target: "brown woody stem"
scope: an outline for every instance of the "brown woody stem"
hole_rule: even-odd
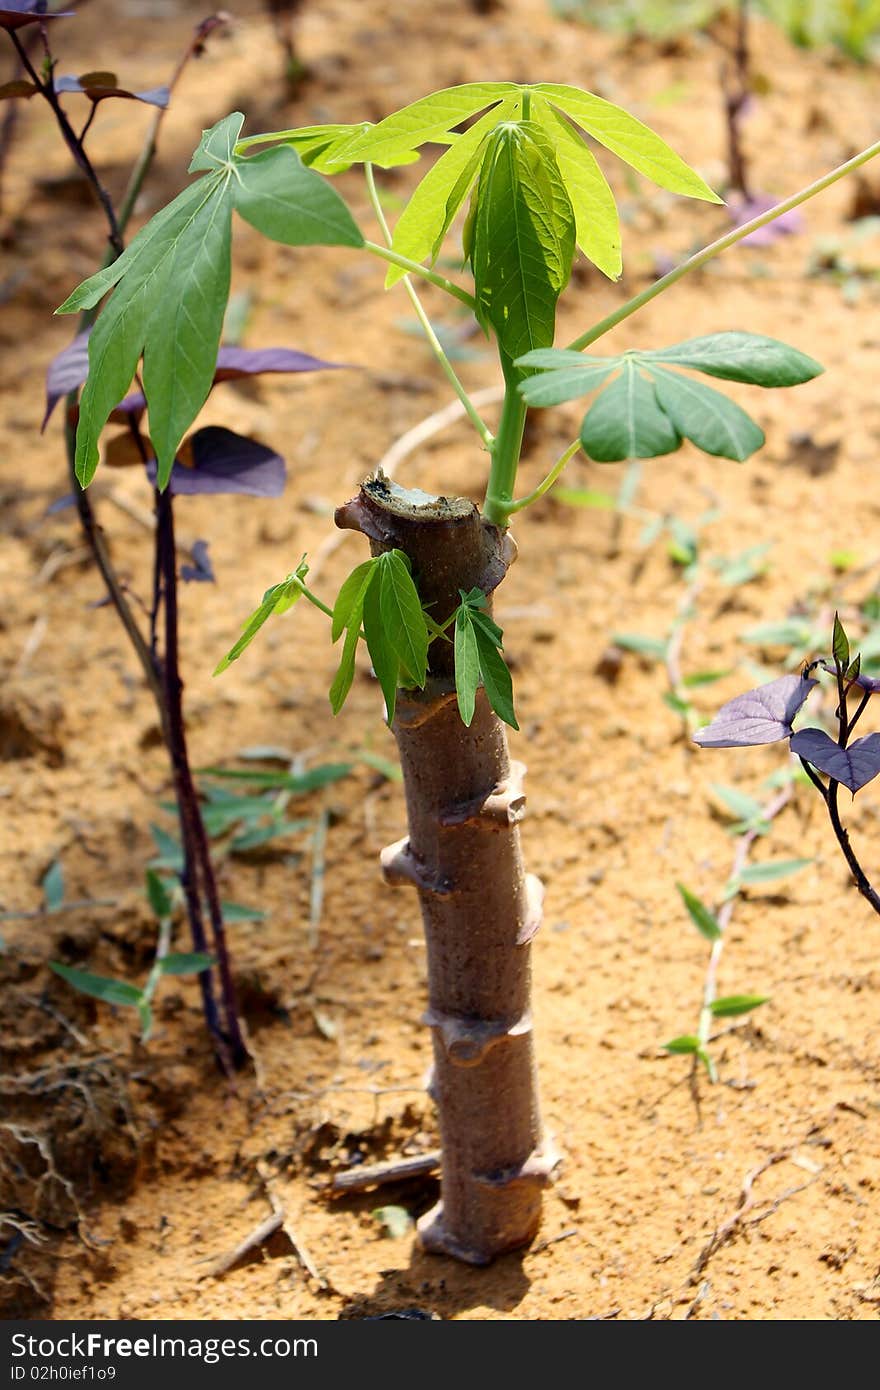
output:
[[[541,923],[541,881],[523,871],[518,825],[524,811],[523,766],[510,761],[505,728],[480,690],[470,729],[461,722],[455,695],[452,644],[439,640],[432,645],[428,679],[424,691],[400,690],[393,728],[401,757],[410,835],[382,852],[385,881],[417,887],[427,943],[429,1005],[425,1018],[433,1033],[434,1068],[430,1091],[438,1109],[442,1147],[441,1202],[418,1223],[423,1247],[479,1265],[532,1240],[540,1222],[541,1192],[556,1158],[541,1136],[532,1036],[530,941]],[[459,591],[477,586],[489,595],[501,581],[516,552],[511,538],[484,520],[472,502],[410,493],[381,477],[363,484],[358,497],[336,512],[337,525],[362,531],[375,554],[396,547],[408,555],[423,603],[435,621],[442,625],[460,603]]]

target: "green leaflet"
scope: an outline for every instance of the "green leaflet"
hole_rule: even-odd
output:
[[[393,550],[379,557],[381,572],[380,595],[380,613],[385,639],[396,654],[404,671],[418,687],[424,687],[427,667],[428,634],[418,594],[409,570],[408,562],[402,552]]]
[[[695,895],[682,884],[677,882],[676,886],[690,917],[700,934],[712,943],[721,938],[722,933],[715,914]]]
[[[503,633],[484,610],[485,595],[477,588],[461,594],[462,602],[456,612],[454,642],[456,692],[459,711],[464,724],[469,727],[474,715],[477,690],[481,680],[491,707],[497,715],[514,729],[519,729],[515,716],[510,672],[499,649],[502,645]]]
[[[402,683],[424,686],[427,673],[427,652],[430,639],[427,622],[404,552],[391,550],[362,563],[347,578],[340,589],[333,612],[333,641],[346,630],[346,639],[340,664],[330,692],[331,705],[335,714],[339,712],[350,689],[354,673],[357,642],[362,624],[371,661],[384,695],[388,722],[393,722],[398,686]]]
[[[480,664],[476,636],[469,608],[464,604],[457,610],[454,633],[454,654],[457,703],[462,721],[469,728],[474,716],[476,695],[480,679]]]
[[[79,992],[111,1004],[132,1007],[139,1007],[142,997],[142,991],[136,987],[125,982],[83,971],[54,962],[50,962],[50,969]]]
[[[661,138],[625,110],[594,95],[570,86],[540,83],[532,89],[542,94],[596,140],[654,183],[675,193],[715,203],[723,201]]]
[[[557,164],[573,207],[577,231],[577,243],[584,255],[610,279],[617,280],[622,272],[622,260],[619,219],[614,196],[591,150],[563,116],[536,94],[532,99],[532,114],[545,130],[553,146]]]
[[[575,237],[574,215],[550,146],[542,129],[533,122],[503,125],[489,140],[480,175],[471,254],[479,316],[483,325],[492,324],[502,353],[514,360],[534,348],[549,347],[554,337],[556,300],[570,277]]]
[[[597,462],[614,462],[630,459],[650,458],[674,452],[680,447],[681,437],[673,424],[661,408],[652,383],[643,376],[633,359],[625,358],[622,373],[602,392],[584,417],[580,437],[585,453]]]
[[[173,903],[165,883],[154,869],[146,869],[146,883],[147,895],[150,906],[157,918],[161,919],[171,917],[173,912]]]
[[[251,157],[236,160],[234,167],[238,176],[234,186],[234,205],[240,215],[270,239],[289,245],[338,245],[360,248],[364,243],[364,238],[343,201],[333,188],[316,173],[305,166],[296,151],[290,146],[280,146]]]
[[[655,368],[651,373],[660,405],[678,433],[688,438],[706,453],[743,461],[763,445],[765,438],[763,432],[741,408],[719,392],[699,382],[663,368]]]
[[[423,98],[387,117],[337,150],[338,160],[346,163],[370,162],[386,168],[401,156],[416,150],[425,143],[447,134],[467,118],[507,97],[517,96],[520,90],[516,83],[472,83],[441,90]]]
[[[167,484],[179,444],[206,399],[212,383],[229,286],[232,207],[270,237],[291,244],[363,245],[363,238],[341,198],[318,174],[306,168],[293,150],[280,147],[249,159],[234,152],[244,117],[235,112],[204,132],[189,169],[207,172],[150,221],[116,262],[82,283],[57,311],[67,313],[94,307],[111,288],[116,287],[89,340],[89,375],[82,393],[76,449],[76,474],[84,487],[91,481],[99,460],[99,438],[110,413],[128,389],[142,354],[151,437],[156,448],[159,486]]]
[[[749,1012],[769,1000],[769,996],[745,995],[732,995],[715,999],[710,1005],[711,1014],[717,1018],[736,1017]]]
[[[302,585],[309,568],[304,556],[295,571],[288,575],[280,584],[273,586],[266,591],[260,604],[247,620],[241,635],[225,657],[219,662],[213,673],[214,677],[226,670],[242,653],[271,615],[285,613],[302,595]]]
[[[209,969],[216,963],[215,958],[205,953],[169,953],[159,963],[160,970],[163,975],[178,976],[197,974]]]
[[[88,486],[99,463],[99,437],[109,415],[128,390],[146,341],[147,326],[158,309],[174,310],[168,287],[168,271],[178,244],[204,216],[212,217],[212,206],[229,198],[225,178],[216,176],[204,181],[201,189],[186,190],[186,194],[200,192],[201,197],[178,197],[174,215],[163,219],[157,235],[144,243],[128,274],[124,275],[89,338],[89,374],[82,393],[76,445],[76,473],[82,486]],[[219,338],[219,330],[208,382],[212,379]],[[170,354],[168,342],[163,347]]]
[[[786,387],[806,382],[825,371],[818,362],[781,341],[761,335],[732,331],[691,339],[668,348],[644,352],[640,357],[645,361],[694,369],[710,376],[768,387]]]
[[[434,264],[443,240],[456,214],[467,196],[478,173],[482,152],[481,147],[486,136],[499,122],[508,118],[517,107],[513,99],[506,99],[487,113],[464,134],[456,137],[450,148],[439,158],[421,181],[409,199],[394,228],[392,250],[420,263],[427,258]],[[406,273],[402,268],[393,266],[388,271],[385,284],[388,289]]]
[[[541,372],[537,375],[527,377],[517,388],[529,407],[546,407],[556,405],[587,394],[603,385],[616,366],[614,359],[599,360],[586,358],[579,354],[571,354],[582,358],[578,365]],[[536,352],[527,354],[516,363],[521,367],[541,365],[534,360],[542,354]]]
[[[157,282],[151,295],[152,310],[146,323],[143,382],[149,406],[150,435],[156,452],[158,487],[166,487],[180,441],[204,404],[212,386],[231,277],[231,228],[232,198],[228,177],[217,189],[199,215],[185,227],[167,257],[160,286]],[[116,293],[124,293],[124,284]]]

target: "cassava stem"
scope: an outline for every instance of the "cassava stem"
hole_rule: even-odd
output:
[[[410,834],[381,853],[385,881],[417,887],[427,947],[429,1005],[425,1018],[433,1033],[434,1069],[429,1091],[438,1108],[442,1148],[441,1202],[419,1222],[423,1247],[480,1265],[531,1240],[540,1222],[541,1190],[555,1162],[555,1153],[542,1137],[532,1040],[530,942],[541,922],[542,884],[523,869],[518,826],[524,810],[523,766],[510,761],[505,729],[480,689],[471,727],[463,725],[456,702],[451,643],[435,641],[425,690],[400,690],[393,727],[403,771]],[[502,580],[516,552],[511,537],[485,521],[471,501],[414,495],[381,477],[364,484],[356,498],[336,512],[337,525],[362,531],[375,554],[395,547],[408,554],[423,604],[441,625],[459,605],[461,591],[477,586],[489,595]]]

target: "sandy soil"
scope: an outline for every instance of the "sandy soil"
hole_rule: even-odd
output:
[[[0,910],[38,911],[42,874],[60,855],[69,898],[112,899],[115,905],[3,923],[0,1205],[33,1223],[0,1256],[6,1316],[195,1318],[354,1317],[414,1306],[443,1318],[875,1318],[880,1304],[879,925],[850,886],[816,798],[801,787],[754,857],[810,857],[809,869],[739,900],[720,967],[721,993],[768,993],[772,1001],[715,1043],[721,1083],[691,1085],[687,1060],[662,1053],[662,1042],[696,1027],[708,949],[684,915],[674,882],[717,901],[736,848],[710,783],[733,783],[754,795],[783,761],[778,748],[709,756],[687,745],[678,716],[662,700],[667,673],[626,654],[616,675],[602,657],[615,630],[665,635],[687,588],[661,542],[640,548],[641,522],[546,501],[515,527],[521,555],[498,602],[515,675],[522,732],[513,748],[529,765],[525,855],[547,884],[546,924],[535,949],[538,1038],[545,1116],[564,1155],[535,1248],[474,1271],[383,1235],[373,1209],[393,1203],[418,1216],[436,1197],[432,1179],[330,1201],[325,1192],[332,1170],[433,1148],[435,1121],[421,1087],[428,1060],[421,933],[414,897],[381,889],[376,852],[403,831],[401,788],[367,766],[294,809],[330,812],[324,909],[316,942],[309,931],[310,841],[294,836],[276,853],[223,859],[223,897],[263,907],[267,920],[230,929],[257,1071],[228,1085],[213,1065],[190,981],[166,987],[154,1041],[142,1048],[127,1017],[72,994],[46,968],[51,958],[141,980],[155,944],[140,885],[169,783],[149,700],[68,513],[45,511],[65,490],[60,423],[39,437],[44,366],[69,336],[51,310],[100,258],[102,221],[76,189],[46,114],[33,105],[23,113],[3,189],[0,636],[2,659]],[[393,756],[375,684],[363,667],[342,717],[331,723],[324,696],[335,664],[324,621],[310,609],[281,620],[218,682],[209,673],[264,589],[331,534],[330,513],[401,434],[447,401],[443,380],[410,328],[404,296],[383,294],[381,269],[346,252],[279,249],[238,226],[234,290],[253,295],[246,342],[295,346],[361,370],[215,391],[204,418],[257,434],[287,455],[291,479],[283,502],[183,500],[178,509],[183,538],[208,538],[219,582],[183,591],[186,697],[195,765],[233,761],[242,747],[283,743],[311,765],[362,749]],[[779,335],[822,360],[828,373],[793,393],[731,388],[767,430],[767,447],[744,467],[683,452],[645,468],[638,505],[693,521],[713,506],[719,514],[703,534],[707,557],[769,543],[767,575],[731,591],[707,564],[681,644],[682,669],[729,668],[729,676],[695,696],[706,712],[750,682],[745,629],[792,612],[852,612],[878,582],[877,301],[869,276],[852,305],[832,278],[805,276],[820,238],[847,236],[852,183],[811,204],[802,236],[733,254],[656,302],[608,345],[654,345],[733,326]],[[240,27],[189,71],[169,116],[142,217],[177,190],[200,129],[239,105],[253,130],[380,115],[436,87],[487,76],[575,82],[633,108],[717,184],[725,175],[717,48],[699,36],[659,50],[559,24],[540,0],[509,0],[483,20],[462,1],[330,0],[306,6],[300,44],[312,77],[291,104],[260,6],[239,5]],[[746,128],[756,185],[776,195],[792,191],[876,137],[877,74],[797,51],[762,27],[757,46],[763,94]],[[645,285],[658,258],[677,257],[723,230],[725,212],[635,187],[606,160],[626,212],[623,284],[580,273],[561,317],[561,342]],[[136,87],[162,81],[189,33],[191,6],[92,2],[56,35],[62,72],[112,66]],[[148,533],[111,495],[148,512],[150,494],[138,470],[106,471],[95,488],[116,561],[133,589],[148,590]],[[482,494],[484,460],[460,424],[402,464],[401,479],[446,493]],[[94,156],[118,193],[150,113],[108,102],[94,132]],[[531,488],[571,435],[573,409],[537,420],[521,481]],[[299,1250],[282,1231],[216,1278],[211,1268],[270,1213],[279,1201]],[[314,585],[328,597],[362,553],[352,535],[325,555]],[[850,818],[867,865],[879,854],[875,795],[864,792]],[[573,463],[571,486],[617,489],[622,470]],[[491,360],[474,337],[462,373],[475,388],[495,384]],[[383,180],[391,211],[419,174],[408,168]],[[340,184],[366,226],[365,195],[354,173]],[[452,328],[459,322],[430,290],[425,300]],[[877,241],[852,253],[873,272]],[[856,558],[845,573],[830,558],[844,550]]]

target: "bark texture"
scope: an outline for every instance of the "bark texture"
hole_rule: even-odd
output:
[[[541,881],[523,871],[518,825],[524,811],[523,767],[509,758],[505,728],[479,690],[471,728],[461,722],[455,695],[452,642],[436,641],[431,645],[429,677],[424,691],[400,691],[393,729],[401,758],[408,813],[408,836],[381,853],[382,869],[389,884],[412,884],[419,893],[427,946],[429,1005],[425,1018],[433,1033],[434,1067],[430,1092],[438,1108],[442,1146],[441,1202],[418,1224],[423,1247],[480,1265],[533,1239],[540,1220],[542,1190],[556,1157],[542,1138],[537,1096],[530,1003],[530,942],[541,922]],[[408,492],[380,477],[364,484],[357,498],[337,511],[337,524],[364,532],[374,553],[397,547],[409,556],[422,601],[439,624],[459,605],[459,589],[493,592],[516,554],[511,538],[485,522],[472,502]]]

